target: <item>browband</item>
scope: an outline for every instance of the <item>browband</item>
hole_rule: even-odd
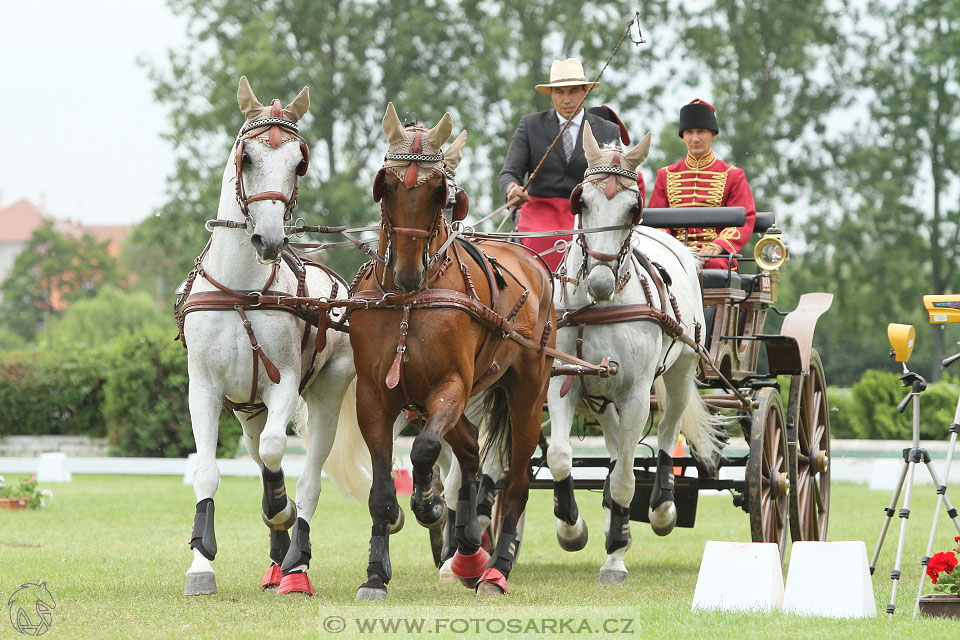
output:
[[[639,179],[638,173],[616,166],[597,166],[586,169],[584,173],[585,178],[593,175],[602,174],[615,174],[629,179],[637,183]]]
[[[298,133],[298,124],[282,118],[275,118],[271,117],[252,121],[244,124],[240,131],[241,136],[254,129],[270,126],[278,126],[292,131]]]

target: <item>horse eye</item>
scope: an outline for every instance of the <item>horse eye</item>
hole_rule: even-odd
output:
[[[242,155],[242,161],[245,165],[251,162],[251,159],[249,154],[245,151],[244,151]]]

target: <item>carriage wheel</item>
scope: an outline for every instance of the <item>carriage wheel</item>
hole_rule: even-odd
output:
[[[758,405],[753,414],[749,437],[750,454],[746,469],[746,496],[753,542],[771,542],[779,544],[781,563],[785,554],[788,517],[788,500],[789,484],[787,470],[787,448],[783,405],[778,390],[771,388],[762,388],[756,397]]]
[[[492,541],[495,547],[499,536],[502,525],[503,517],[502,511],[503,507],[503,497],[504,491],[500,490],[497,494],[493,505],[490,528],[493,535]],[[515,554],[515,561],[519,558],[520,548],[522,544],[525,519],[525,509],[520,515],[517,525],[517,542]]]
[[[827,534],[830,498],[830,417],[822,362],[815,349],[811,356],[809,368],[806,374],[793,376],[791,380],[791,397],[793,397],[793,385],[800,385],[799,401],[792,420],[797,426],[798,447],[795,455],[790,456],[790,483],[793,488],[789,497],[791,538],[795,541],[825,541]]]

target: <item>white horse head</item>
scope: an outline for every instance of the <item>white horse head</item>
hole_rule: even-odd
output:
[[[293,102],[282,108],[280,100],[273,100],[269,106],[262,105],[255,96],[246,77],[241,77],[238,90],[238,104],[247,119],[240,131],[224,173],[224,181],[235,181],[236,207],[248,225],[252,226],[251,241],[261,262],[272,262],[278,259],[281,251],[289,243],[283,223],[291,218],[297,195],[297,179],[305,173],[308,162],[308,148],[298,131],[297,123],[309,108],[309,89],[304,87]]]
[[[588,295],[597,302],[609,301],[621,287],[623,267],[628,264],[629,242],[633,227],[639,223],[643,203],[637,184],[636,169],[648,155],[651,139],[650,132],[634,147],[624,154],[618,144],[607,145],[601,150],[592,132],[589,122],[584,122],[583,143],[588,165],[584,182],[573,191],[570,204],[571,212],[579,215],[581,228],[618,227],[609,231],[577,236],[580,261],[578,277],[586,279]]]

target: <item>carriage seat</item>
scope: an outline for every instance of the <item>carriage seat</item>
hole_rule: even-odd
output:
[[[702,272],[702,289],[719,288],[726,288],[741,289],[742,276],[738,272],[725,269],[704,269]]]

